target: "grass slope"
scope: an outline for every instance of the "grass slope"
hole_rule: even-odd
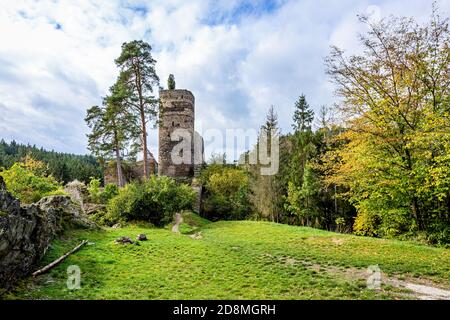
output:
[[[187,215],[180,229],[183,233],[191,233],[201,230],[203,239],[194,239],[185,234],[174,234],[168,229],[154,229],[136,225],[123,228],[91,232],[78,230],[69,233],[62,239],[55,241],[42,262],[45,265],[72,248],[83,239],[88,239],[95,244],[84,247],[46,275],[24,281],[17,290],[5,297],[11,299],[381,299],[388,299],[404,297],[399,289],[386,285],[379,291],[367,290],[365,270],[368,266],[378,264],[382,271],[388,275],[406,279],[413,278],[446,288],[450,285],[449,250],[417,245],[412,243],[345,235],[308,228],[290,226],[264,222],[243,221],[210,223],[194,215]],[[69,265],[78,265],[81,269],[81,290],[68,290],[66,286],[67,275],[66,270]],[[149,240],[136,245],[117,245],[113,241],[120,236],[136,237],[138,233],[145,233]]]

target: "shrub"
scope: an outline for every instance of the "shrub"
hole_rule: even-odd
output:
[[[111,199],[107,206],[107,215],[106,219],[110,225],[115,222],[136,220],[147,221],[157,226],[161,226],[171,221],[174,214],[180,211],[191,208],[196,195],[192,188],[183,184],[179,185],[173,179],[164,176],[160,177],[152,176],[142,183],[131,183],[120,189],[118,195]]]
[[[100,199],[101,203],[106,204],[114,197],[119,194],[119,189],[117,185],[112,183],[106,185],[100,195]]]
[[[111,183],[106,185],[104,188],[101,188],[101,184],[100,180],[95,178],[91,178],[91,180],[88,186],[88,190],[90,199],[93,203],[103,204],[107,204],[112,198],[118,194],[119,190],[119,189],[116,184]]]
[[[95,222],[99,225],[106,226],[110,226],[114,225],[117,221],[111,218],[105,210],[99,210],[94,213],[90,215],[90,219]]]
[[[430,226],[428,231],[427,234],[427,242],[431,244],[448,247],[450,247],[450,227],[448,224],[442,223],[435,223]]]
[[[99,179],[91,177],[91,179],[90,181],[87,189],[88,189],[90,200],[94,203],[100,203],[100,199],[101,191],[100,189],[101,183]]]
[[[251,205],[249,199],[249,180],[247,174],[242,170],[238,168],[214,164],[206,168],[202,173],[202,180],[205,185],[207,193],[204,202],[204,211],[207,217],[212,220],[225,219],[233,219],[237,220],[247,218],[251,211]]]
[[[46,166],[43,162],[37,161],[27,156],[22,162],[16,163],[9,169],[1,171],[0,174],[3,178],[9,191],[22,202],[28,204],[36,202],[45,196],[56,195],[63,195],[65,194],[60,183],[51,175],[46,176]]]

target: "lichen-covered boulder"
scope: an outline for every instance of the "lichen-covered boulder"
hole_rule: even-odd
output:
[[[22,206],[19,201],[8,192],[2,178],[0,176],[0,288],[8,288],[13,284],[15,280],[30,273],[45,253],[53,239],[64,230],[68,228],[96,228],[96,224],[88,219],[81,210],[80,206],[75,203],[67,196],[51,196],[42,199],[38,202],[30,205]]]
[[[89,194],[87,186],[86,187],[85,183],[75,180],[66,184],[64,188],[64,190],[70,197],[74,202],[81,206],[84,212],[85,210],[85,206],[89,201]]]
[[[96,214],[100,212],[105,212],[106,210],[106,205],[102,204],[89,203],[85,203],[84,206],[84,211],[86,215],[92,215]]]
[[[48,217],[54,217],[60,221],[59,226],[65,229],[70,228],[76,227],[85,228],[96,228],[96,224],[91,220],[90,220],[77,203],[73,202],[69,196],[50,196],[42,199],[38,202],[36,204],[41,211],[45,212]]]

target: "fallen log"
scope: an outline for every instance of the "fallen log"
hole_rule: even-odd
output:
[[[59,264],[60,263],[66,258],[77,251],[82,247],[88,243],[88,240],[83,240],[80,244],[73,249],[57,259],[51,263],[40,269],[36,271],[31,275],[34,277],[35,277],[48,271]]]

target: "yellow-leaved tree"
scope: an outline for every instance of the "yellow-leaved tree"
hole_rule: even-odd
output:
[[[0,170],[0,176],[2,176],[5,182],[7,188],[12,194],[23,202],[27,204],[39,201],[42,197],[53,195],[61,195],[65,194],[61,184],[52,176],[47,174],[47,165],[43,162],[33,159],[30,155],[26,155],[20,162],[15,163],[8,169]]]
[[[392,17],[373,23],[363,16],[360,20],[369,27],[369,32],[359,37],[364,50],[362,54],[346,56],[342,50],[334,47],[327,61],[327,71],[337,87],[337,95],[343,99],[337,106],[345,121],[345,131],[338,136],[341,147],[325,154],[323,160],[327,169],[327,183],[345,186],[349,191],[347,195],[359,212],[353,228],[358,234],[391,236],[418,231],[426,231],[436,243],[449,241],[450,191],[450,45],[449,20],[440,18],[437,8],[433,7],[432,17],[426,25],[419,25],[412,19]]]

